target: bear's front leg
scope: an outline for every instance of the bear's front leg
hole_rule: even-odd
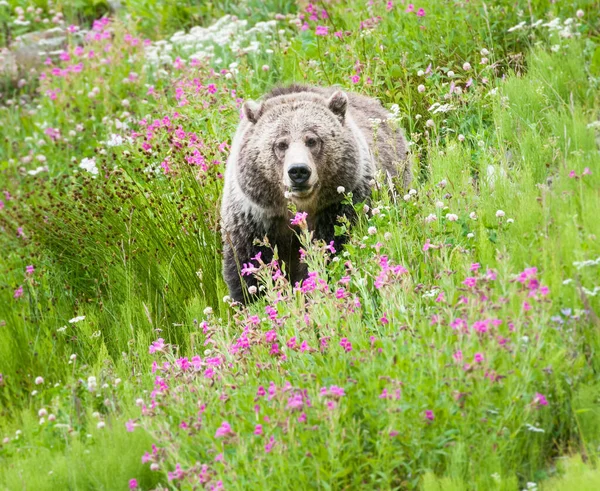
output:
[[[253,286],[258,288],[258,283],[254,274],[242,274],[244,265],[252,263],[252,259],[261,252],[261,258],[265,263],[269,263],[272,258],[272,252],[270,249],[253,244],[253,238],[245,238],[229,234],[224,234],[223,267],[224,278],[229,290],[229,294],[232,299],[243,304],[248,304],[250,301],[250,296],[247,289]]]
[[[335,249],[339,252],[342,247],[347,240],[347,234],[335,236],[335,227],[339,222],[338,217],[345,216],[353,223],[356,218],[356,214],[354,208],[348,204],[337,203],[328,207],[317,216],[314,228],[314,240],[324,240],[328,245],[332,240]]]

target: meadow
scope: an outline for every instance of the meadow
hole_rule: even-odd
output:
[[[600,488],[600,113],[600,6],[598,0],[530,1],[430,0],[409,4],[394,0],[324,1],[255,0],[206,2],[153,0],[96,1],[0,1],[0,126],[0,489],[256,489],[589,490]],[[380,99],[406,134],[416,177],[410,188],[379,178],[371,202],[356,204],[357,224],[340,221],[337,231],[350,237],[342,252],[312,240],[305,229],[301,238],[310,276],[301,285],[290,285],[279,265],[256,258],[247,270],[261,279],[261,294],[247,309],[231,303],[222,277],[219,207],[224,165],[244,100],[255,99],[275,85],[293,82],[338,86]],[[35,63],[10,58],[19,37],[57,26],[61,40]]]

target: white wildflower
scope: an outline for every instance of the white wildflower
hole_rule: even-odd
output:
[[[93,175],[97,175],[99,171],[98,170],[95,160],[95,158],[83,158],[80,163],[79,167],[85,170]]]
[[[27,171],[27,174],[30,175],[34,176],[42,172],[48,172],[48,166],[40,166],[35,169]]]
[[[106,145],[110,147],[114,147],[122,145],[124,141],[123,137],[120,135],[112,133],[106,143]]]

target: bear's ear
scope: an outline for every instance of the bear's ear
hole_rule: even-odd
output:
[[[243,105],[243,110],[246,117],[250,123],[255,124],[258,120],[260,118],[262,106],[261,104],[251,100],[247,100]]]
[[[348,104],[348,98],[346,93],[342,91],[336,91],[329,99],[327,103],[328,108],[343,122],[346,112]]]

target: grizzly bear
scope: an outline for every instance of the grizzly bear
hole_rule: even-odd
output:
[[[300,245],[295,228],[291,225],[288,201],[294,202],[297,210],[308,212],[307,223],[315,238],[333,243],[338,251],[345,238],[334,234],[339,215],[352,219],[355,214],[353,206],[342,203],[345,193],[351,192],[354,203],[368,201],[376,172],[380,170],[392,176],[400,175],[405,186],[411,181],[411,171],[406,154],[406,143],[402,133],[389,124],[390,113],[375,99],[333,88],[293,85],[274,89],[259,102],[247,101],[243,106],[243,116],[233,140],[226,168],[221,213],[221,222],[224,251],[224,277],[233,300],[244,303],[249,299],[247,288],[257,284],[253,275],[241,275],[241,268],[260,252],[265,263],[272,260],[274,247],[292,284],[303,279],[307,273],[305,266],[300,260]],[[270,248],[254,243],[267,237]]]

